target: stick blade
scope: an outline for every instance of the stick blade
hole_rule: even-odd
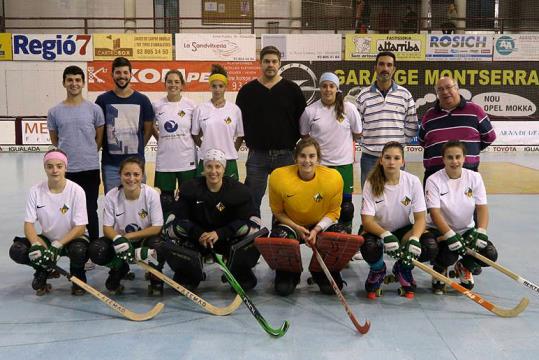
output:
[[[529,299],[525,297],[521,299],[521,301],[514,308],[510,309],[506,309],[495,306],[491,311],[497,315],[501,317],[516,317],[526,309],[529,303]]]

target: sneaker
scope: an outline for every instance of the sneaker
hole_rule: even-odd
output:
[[[474,281],[472,273],[464,266],[460,260],[455,263],[454,268],[456,275],[458,276],[460,280],[460,284],[467,289],[470,290],[474,287]]]
[[[443,295],[446,291],[446,284],[433,277],[432,280],[432,292],[436,295]],[[436,265],[433,265],[433,270],[447,277],[447,268]]]

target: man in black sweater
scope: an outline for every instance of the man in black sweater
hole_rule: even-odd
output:
[[[236,99],[236,103],[242,111],[245,139],[249,152],[246,164],[246,178],[245,183],[252,192],[256,212],[260,217],[260,205],[266,189],[268,175],[276,168],[293,164],[294,162],[292,151],[300,137],[299,130],[299,119],[307,105],[302,92],[297,84],[281,77],[279,73],[281,55],[279,50],[273,46],[265,46],[260,53],[260,59],[262,76],[244,85],[240,90]]]

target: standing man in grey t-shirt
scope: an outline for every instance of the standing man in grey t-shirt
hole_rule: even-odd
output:
[[[60,148],[67,154],[69,161],[69,166],[66,173],[66,178],[72,180],[83,188],[86,194],[86,204],[88,216],[88,229],[90,240],[98,239],[99,235],[99,229],[97,209],[97,203],[100,180],[99,159],[98,152],[102,144],[104,124],[104,114],[99,106],[83,98],[82,93],[85,83],[85,76],[83,70],[76,66],[68,66],[63,73],[63,84],[67,94],[66,99],[49,110],[47,118],[48,127],[52,144]]]

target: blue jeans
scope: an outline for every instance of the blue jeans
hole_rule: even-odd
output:
[[[365,182],[369,173],[375,166],[379,158],[378,156],[375,156],[362,152],[360,161],[360,165],[361,187],[363,192]]]
[[[260,218],[260,208],[262,199],[266,190],[268,176],[275,168],[294,164],[293,154],[291,150],[272,150],[262,151],[249,149],[246,165],[246,174],[245,185],[248,186],[253,197],[255,211]]]

